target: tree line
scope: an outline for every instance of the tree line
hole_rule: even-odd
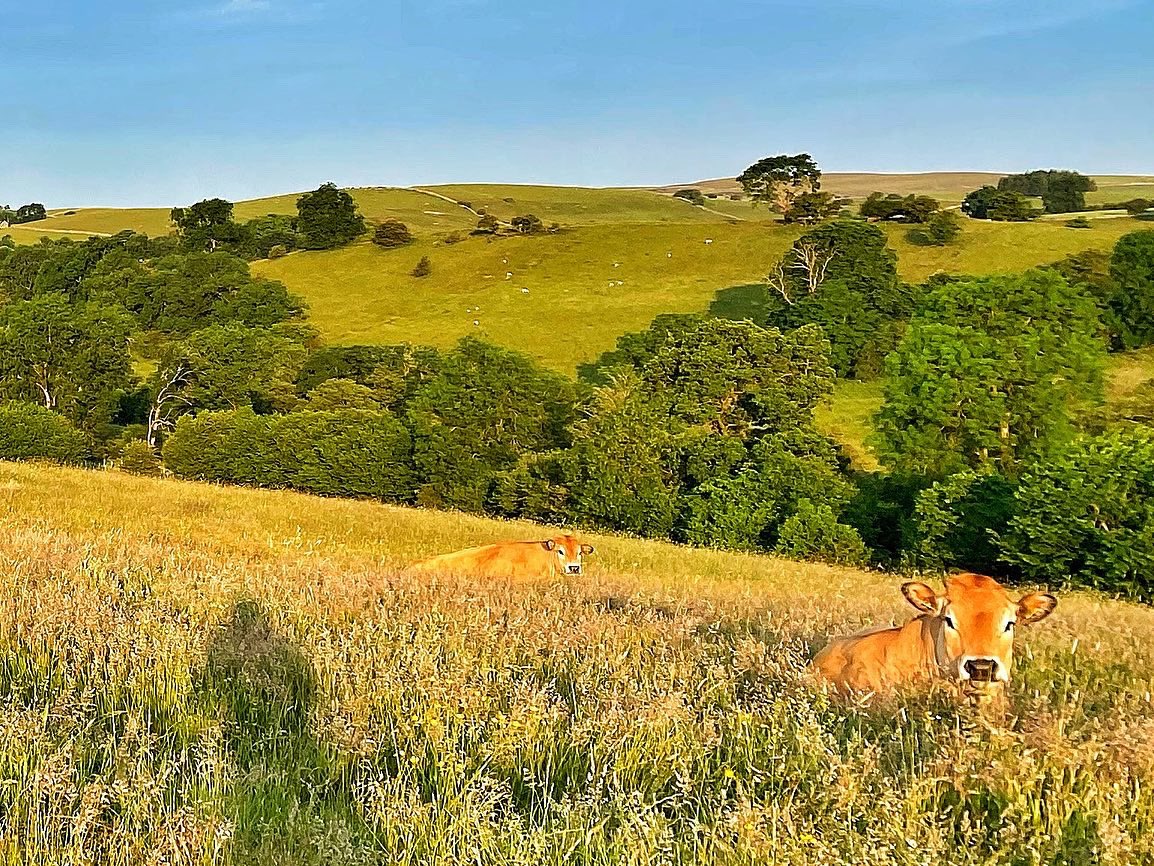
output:
[[[698,315],[663,315],[569,379],[507,350],[470,338],[445,351],[413,345],[326,347],[308,324],[306,306],[277,282],[254,276],[228,236],[232,209],[208,201],[176,215],[177,235],[153,239],[136,234],[0,248],[0,451],[0,456],[119,461],[129,469],[198,478],[583,525],[684,542],[840,562],[923,568],[956,565],[1003,575],[1086,583],[1144,598],[1151,594],[1154,487],[1150,457],[1154,391],[1107,409],[1101,400],[1106,353],[1154,343],[1154,230],[1127,234],[1110,253],[1084,253],[1030,272],[989,277],[937,276],[918,286],[902,282],[883,230],[864,220],[838,219],[803,233],[765,279],[765,317],[753,323]],[[839,377],[885,380],[874,445],[886,472],[858,473],[813,418]],[[342,197],[324,193],[322,213],[348,213]]]

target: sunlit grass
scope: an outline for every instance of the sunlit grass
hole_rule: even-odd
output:
[[[586,576],[564,582],[508,586],[449,579],[427,582],[399,576],[397,566],[417,556],[495,538],[539,536],[541,528],[464,516],[86,471],[0,463],[0,551],[7,573],[0,611],[0,851],[9,863],[722,863],[1139,863],[1151,856],[1154,709],[1151,705],[1153,611],[1082,594],[1064,594],[1056,616],[1024,635],[1008,717],[986,721],[931,695],[869,710],[833,704],[807,678],[804,664],[827,635],[907,617],[892,576],[596,536],[599,552]]]

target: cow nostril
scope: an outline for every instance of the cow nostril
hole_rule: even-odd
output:
[[[969,659],[964,666],[966,672],[972,680],[979,681],[992,681],[996,679],[998,668],[998,664],[996,660],[992,659]]]

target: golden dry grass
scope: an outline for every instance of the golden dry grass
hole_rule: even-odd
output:
[[[510,586],[400,577],[395,568],[411,558],[494,538],[539,536],[541,528],[470,517],[71,469],[0,463],[0,553],[8,573],[0,603],[0,852],[7,863],[462,863],[495,864],[1143,862],[1153,856],[1154,709],[1151,705],[1154,611],[1082,594],[1065,594],[1056,615],[1025,637],[1007,719],[990,721],[933,694],[871,709],[832,703],[805,675],[805,660],[826,635],[906,616],[892,576],[598,536],[599,554],[586,577],[552,584]]]

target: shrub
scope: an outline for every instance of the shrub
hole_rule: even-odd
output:
[[[1093,227],[1091,223],[1086,217],[1076,217],[1065,222],[1065,227],[1080,229],[1088,229]]]
[[[999,543],[1004,561],[1020,568],[1024,577],[1053,584],[1086,586],[1150,602],[1154,599],[1154,430],[1135,429],[1080,439],[1048,460],[1037,464],[1023,478],[1015,496],[1017,512]]]
[[[912,194],[904,197],[893,193],[884,196],[879,192],[873,192],[861,205],[859,211],[862,216],[883,220],[894,220],[915,223],[925,223],[940,209],[940,203],[931,197]]]
[[[1014,511],[1014,484],[999,474],[964,471],[937,482],[917,496],[914,512],[916,524],[916,543],[905,559],[905,565],[923,569],[940,570],[950,566],[986,574],[1005,573],[1005,566],[999,563],[999,553],[994,540],[999,532],[1003,532]]]
[[[961,232],[961,219],[951,211],[941,211],[930,216],[923,227],[912,228],[905,234],[908,242],[921,246],[946,246],[953,242]]]
[[[533,234],[542,231],[544,227],[542,222],[539,218],[532,214],[525,214],[525,215],[513,217],[511,223],[515,231],[522,234]]]
[[[0,459],[12,460],[42,458],[64,462],[74,462],[82,460],[89,454],[89,442],[86,436],[62,416],[44,407],[26,403],[11,402],[0,406]]]
[[[1110,273],[1116,289],[1110,303],[1114,322],[1120,330],[1120,341],[1126,349],[1137,348],[1154,343],[1154,230],[1142,230],[1125,235],[1116,244],[1111,258]]]
[[[391,219],[379,224],[374,231],[373,242],[383,248],[389,249],[404,246],[413,242],[413,237],[407,226],[399,220]]]
[[[794,559],[818,561],[843,565],[860,565],[868,561],[868,552],[860,536],[852,527],[839,523],[833,511],[827,505],[816,505],[807,498],[798,503],[797,510],[782,524],[775,553]]]
[[[143,440],[134,440],[124,445],[119,463],[120,469],[131,474],[151,477],[160,476],[163,472],[162,462],[154,449]]]
[[[427,256],[423,256],[412,270],[411,275],[417,278],[422,278],[430,275],[432,271],[431,266],[431,262]]]
[[[286,256],[288,251],[286,246],[282,244],[277,244],[269,248],[268,257],[271,261]]]
[[[389,502],[411,502],[414,486],[409,431],[389,413],[357,410],[308,411],[276,416],[259,416],[248,410],[203,413],[182,418],[164,446],[164,464],[178,477],[278,488],[285,487],[319,494],[374,498]]]
[[[458,232],[453,232],[443,237],[442,242],[446,245],[453,245],[459,243],[464,240],[464,236]]]
[[[493,215],[484,214],[479,219],[476,227],[472,234],[492,234],[496,233],[500,225],[499,221]]]
[[[694,205],[699,206],[704,205],[704,197],[700,189],[692,188],[680,189],[673,194],[674,198],[682,199],[689,202]]]

